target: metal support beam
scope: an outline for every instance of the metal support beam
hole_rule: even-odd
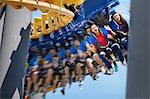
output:
[[[24,66],[26,58],[27,52],[28,41],[30,28],[31,16],[31,11],[25,8],[18,10],[15,9],[9,6],[6,7],[5,25],[4,23],[3,34],[1,43],[0,54],[0,99],[10,99],[13,97],[15,97],[17,99],[23,98],[23,88]],[[19,92],[19,95],[16,94]],[[18,96],[13,96],[16,95]]]
[[[149,38],[150,38],[149,34],[149,22],[150,24],[149,17],[149,11],[150,1],[148,0],[131,0],[131,30],[129,42],[129,62],[128,66],[127,85],[127,90],[126,99],[149,99],[149,66],[150,68],[149,59],[149,54],[150,52],[149,47],[150,43]]]

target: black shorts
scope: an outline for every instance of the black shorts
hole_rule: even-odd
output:
[[[76,67],[76,63],[72,63],[69,68],[71,72],[72,71],[75,71]]]
[[[85,60],[89,58],[91,58],[91,56],[87,56],[85,59]]]
[[[91,52],[91,57],[93,57],[95,53]]]
[[[39,76],[40,78],[44,78],[50,68],[46,68],[42,67],[39,69]]]
[[[64,68],[61,64],[60,66],[53,68],[54,74],[55,75],[63,75],[64,73]]]
[[[77,58],[74,63],[75,63],[75,65],[81,61],[79,60],[81,59]]]
[[[65,66],[69,67],[70,68],[72,64],[68,61],[66,61]]]

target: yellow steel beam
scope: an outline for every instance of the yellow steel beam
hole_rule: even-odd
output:
[[[69,17],[73,17],[72,18],[74,17],[74,13],[69,10],[66,9],[62,7],[58,6],[57,5],[48,3],[49,2],[39,1],[38,3],[34,0],[1,0],[0,3],[1,5],[3,3],[12,5],[14,8],[22,8],[20,7],[24,6],[33,11],[39,9],[47,11],[51,11],[55,12],[60,13]]]
[[[35,18],[34,21],[32,25],[33,30],[31,35],[30,36],[31,39],[39,38],[42,34],[48,34],[54,31],[54,30],[58,30],[67,25],[72,21],[73,21],[73,17],[75,16],[73,12],[63,7],[65,6],[62,6],[66,3],[68,5],[75,4],[75,6],[81,5],[84,1],[85,0],[36,0],[38,1],[34,0],[0,0],[0,6],[4,6],[6,4],[13,6],[16,9],[22,9],[20,8],[25,7],[32,11],[34,11],[38,9],[45,13],[43,15],[42,13],[42,18]]]

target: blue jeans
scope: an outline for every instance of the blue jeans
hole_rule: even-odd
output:
[[[123,64],[124,58],[122,54],[121,49],[116,45],[115,45],[111,47],[113,51],[115,54],[116,55],[117,55],[119,59]]]
[[[107,67],[108,69],[112,68],[112,66],[108,60],[106,59],[105,55],[100,55],[100,57]]]

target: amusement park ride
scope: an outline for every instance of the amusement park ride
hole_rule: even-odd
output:
[[[73,30],[75,30],[84,24],[84,20],[91,18],[99,11],[101,11],[107,7],[112,8],[118,4],[118,0],[0,0],[0,99],[23,99],[24,91],[24,82],[25,74],[24,76],[26,58],[28,51],[27,52],[28,47],[29,39],[36,39],[40,37],[45,34],[49,34],[64,27],[66,27],[70,24],[73,24],[74,26]],[[131,28],[130,42],[129,47],[129,55],[130,55],[128,63],[128,75],[126,92],[126,99],[149,99],[149,57],[149,27],[149,0],[132,0],[132,4],[131,11],[132,15]],[[31,12],[39,9],[43,13],[41,18],[35,18],[32,24],[31,21]],[[80,9],[80,4],[83,9],[84,7],[84,12],[85,16],[80,19],[74,20],[78,10],[78,5]],[[105,96],[100,98],[104,99],[109,95],[108,92]],[[53,90],[53,87],[47,89],[49,91]],[[31,27],[32,29],[32,33],[30,33]],[[119,98],[119,94],[115,94]],[[38,97],[37,99],[43,99]]]
[[[65,8],[64,5],[65,3],[68,7],[69,6],[73,4],[74,4],[74,8],[80,5],[85,1],[83,0],[4,0],[0,1],[0,6],[5,6],[5,4],[8,4],[12,6],[16,9],[22,9],[20,8],[25,7],[32,11],[39,9],[42,13],[43,11],[42,18],[35,18],[33,24],[32,23],[33,29],[32,35],[30,35],[30,38],[38,38],[43,34],[47,34],[53,32],[55,30],[61,29],[63,27],[67,25],[73,21],[74,16],[75,16],[73,12]],[[47,30],[45,24],[48,24],[49,28]]]
[[[87,1],[81,0],[0,0],[0,7],[5,7],[3,6],[9,5],[16,9],[16,10],[24,8],[24,7],[30,10],[30,11],[34,11],[39,10],[42,12],[41,18],[37,17],[35,17],[33,23],[31,24],[32,26],[32,32],[29,36],[30,39],[35,39],[39,38],[43,35],[46,35],[51,33],[57,30],[61,30],[62,28],[67,26],[69,24],[74,22],[77,15],[79,9],[76,8],[81,8],[79,7],[84,6],[84,2],[85,3],[89,1],[93,1],[91,0],[85,0]],[[109,6],[110,2],[117,2],[117,0],[101,0],[102,2],[102,4],[99,9],[95,8],[95,10],[100,11],[98,10],[102,10],[105,8]],[[53,90],[53,86],[49,88],[48,88],[47,92],[51,91]],[[92,15],[88,14],[85,19],[89,17],[92,17]],[[96,12],[91,10],[92,11],[89,13],[95,14],[92,12]],[[87,5],[85,5],[85,9],[86,9]],[[103,2],[107,2],[108,3],[103,3]],[[97,6],[98,7],[96,4],[95,7]],[[110,6],[113,7],[113,6],[114,5]],[[80,21],[79,23],[81,23]]]

